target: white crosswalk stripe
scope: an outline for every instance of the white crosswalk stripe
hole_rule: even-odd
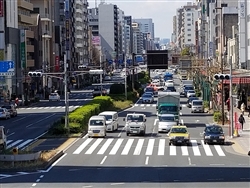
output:
[[[62,105],[63,106],[57,106],[43,107],[34,107],[22,108],[17,109],[19,110],[43,110],[47,109],[45,110],[56,109],[63,109],[66,107]],[[69,106],[69,108],[77,108],[81,106],[78,105],[76,106]]]
[[[219,145],[206,145],[203,140],[199,141],[199,145],[197,140],[191,140],[191,146],[187,146],[183,145],[182,146],[168,145],[168,139],[162,138],[157,139],[153,138],[148,139],[140,138],[127,138],[129,139],[119,138],[120,139],[110,138],[106,139],[100,138],[95,139],[91,138],[86,138],[88,139],[84,139],[83,143],[76,148],[73,154],[79,154],[82,152],[89,155],[91,154],[106,155],[123,155],[123,156],[131,154],[134,155],[143,155],[150,156],[155,154],[159,156],[169,155],[171,156],[175,156],[179,155],[184,156],[200,156],[204,155],[209,156],[226,156],[221,146]]]
[[[20,149],[21,149],[27,146],[32,143],[33,140],[34,142],[34,139],[30,139],[24,140],[25,139],[21,139],[17,140],[7,140],[7,149],[12,149],[10,148],[16,147]]]
[[[144,106],[149,107],[156,107],[156,104],[134,104],[135,107],[141,106],[139,107],[146,107]]]

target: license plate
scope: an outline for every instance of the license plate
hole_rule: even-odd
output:
[[[98,136],[100,134],[94,134],[94,136]]]
[[[213,142],[217,142],[217,140],[213,140]]]
[[[137,133],[137,131],[132,131],[133,133]]]
[[[179,140],[176,142],[180,143],[183,141]]]

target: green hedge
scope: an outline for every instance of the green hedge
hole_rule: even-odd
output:
[[[218,111],[215,111],[213,115],[214,121],[214,122],[218,122],[222,121],[222,113]]]
[[[88,121],[91,116],[96,115],[108,108],[110,108],[113,104],[110,96],[99,96],[97,97],[96,97],[90,102],[83,106],[78,108],[69,114],[69,133],[77,133],[82,132],[87,129],[87,127]],[[65,127],[64,126],[64,117],[62,117],[61,121],[57,122],[53,125],[49,131],[50,134],[62,135],[67,133],[67,131]]]

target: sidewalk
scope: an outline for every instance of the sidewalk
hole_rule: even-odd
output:
[[[238,131],[239,137],[229,138],[228,140],[232,141],[234,144],[232,145],[235,152],[239,153],[246,156],[250,150],[250,117],[248,117],[248,112],[245,112],[244,115],[245,122],[243,126],[243,130],[240,130]],[[238,116],[239,117],[241,113],[241,110],[237,109],[239,108],[234,108],[234,112],[236,112]]]

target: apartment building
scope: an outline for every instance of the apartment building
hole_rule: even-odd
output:
[[[133,42],[134,40],[133,47],[133,53],[138,54],[142,54],[144,49],[143,46],[143,32],[142,34],[140,27],[141,29],[140,23],[133,22],[132,24],[133,34]]]
[[[127,49],[126,51],[128,55],[132,54],[133,50],[133,39],[132,35],[133,37],[132,22],[132,16],[124,16],[124,19],[126,23],[126,37]]]
[[[126,48],[127,50],[126,44],[127,46],[126,39],[126,22],[124,18],[125,17],[124,13],[125,12],[120,9],[118,9],[118,62],[121,63],[122,63],[124,59],[124,55],[127,55]]]

